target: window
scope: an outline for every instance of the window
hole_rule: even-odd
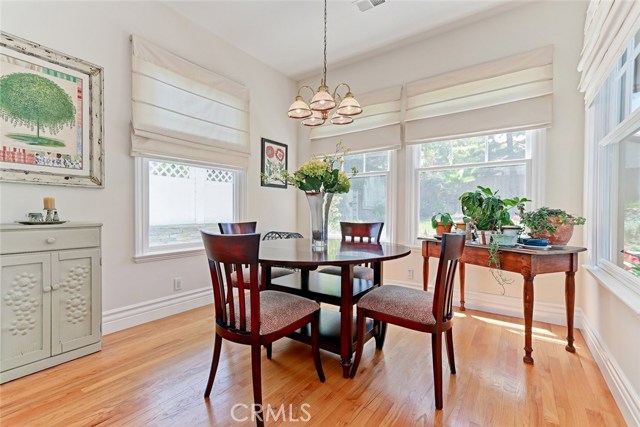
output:
[[[588,127],[591,137],[590,156],[597,172],[592,184],[595,196],[592,200],[592,210],[594,219],[588,223],[591,238],[596,244],[595,253],[591,255],[591,265],[600,269],[617,279],[618,283],[629,284],[631,288],[640,289],[640,108],[640,32],[638,32],[619,60],[588,109]]]
[[[139,189],[141,193],[137,198],[139,203],[138,221],[139,237],[136,246],[137,256],[157,253],[203,248],[199,229],[217,229],[217,222],[233,222],[239,218],[239,190],[242,179],[242,173],[235,170],[209,166],[202,166],[172,161],[139,158]]]
[[[333,236],[340,236],[340,221],[359,222],[384,222],[382,240],[390,240],[392,231],[390,209],[391,203],[389,202],[390,190],[394,186],[390,181],[391,166],[395,157],[394,151],[376,151],[345,156],[343,167],[344,171],[348,173],[354,165],[359,172],[351,181],[351,191],[346,194],[334,194],[329,220],[329,234]]]
[[[420,145],[414,145],[410,154],[414,167],[414,175],[412,179],[416,203],[414,210],[416,220],[414,224],[411,238],[412,242],[419,236],[435,234],[430,222],[433,215],[448,212],[457,220],[463,217],[459,196],[465,192],[475,190],[478,184],[498,191],[503,198],[518,196],[535,199],[534,191],[536,174],[534,170],[534,148],[540,150],[544,133],[542,130],[512,132],[425,143]]]

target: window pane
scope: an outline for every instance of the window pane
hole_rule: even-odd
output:
[[[439,212],[443,213],[448,212],[457,220],[463,218],[459,196],[467,191],[474,191],[478,185],[498,190],[501,197],[508,198],[516,196],[521,197],[526,196],[526,165],[522,165],[491,167],[478,167],[419,172],[419,224],[418,235],[431,235],[435,233],[431,225],[431,217]]]
[[[211,169],[174,163],[149,161],[149,247],[155,247],[168,244],[191,243],[199,243],[201,239],[199,229],[217,227],[216,222],[231,222],[234,218],[234,190],[235,172],[219,169]]]
[[[485,160],[487,146],[486,137],[482,136],[455,140],[451,141],[452,147],[452,164],[463,164],[484,162]]]
[[[329,234],[340,235],[340,221],[361,222],[385,222],[384,233],[386,236],[390,224],[387,224],[387,174],[382,175],[358,176],[351,179],[351,189],[349,193],[343,194],[335,194],[332,203],[329,221]]]
[[[381,151],[379,152],[365,153],[365,171],[368,172],[389,171],[389,151]]]
[[[420,167],[441,166],[445,166],[450,164],[451,146],[451,141],[436,141],[438,142],[425,143],[420,146]]]
[[[635,111],[640,105],[640,54],[635,58],[634,63],[632,88],[631,103],[631,112]]]
[[[614,219],[618,227],[603,227],[606,233],[611,233],[606,238],[610,243],[609,260],[640,278],[640,142],[640,133],[621,142],[618,147],[612,146],[608,150],[618,150],[617,156],[611,156],[612,164],[610,170],[615,172],[617,169],[617,178],[611,180],[609,207],[609,218]]]
[[[364,154],[354,154],[352,155],[345,156],[344,160],[343,170],[349,172],[354,166],[360,172],[364,172]]]
[[[488,146],[489,151],[488,156],[488,161],[525,159],[526,153],[527,132],[522,131],[520,132],[514,132],[492,135],[487,136]]]

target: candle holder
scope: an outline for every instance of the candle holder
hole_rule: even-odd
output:
[[[55,209],[46,209],[47,214],[46,212],[45,222],[53,222],[54,220],[54,213]],[[56,214],[57,216],[57,211]]]

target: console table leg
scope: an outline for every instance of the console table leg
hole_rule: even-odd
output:
[[[465,305],[465,263],[463,262],[459,262],[459,269],[460,291],[460,311],[464,311],[466,310]]]
[[[573,334],[574,318],[575,294],[575,272],[571,271],[567,271],[565,281],[565,298],[567,322],[567,344],[565,348],[567,352],[575,353],[575,348],[573,344],[574,340]]]
[[[533,365],[534,361],[531,355],[533,351],[532,344],[532,323],[534,299],[534,288],[533,284],[534,276],[524,276],[524,289],[523,294],[525,329],[525,355],[523,358],[524,362]]]

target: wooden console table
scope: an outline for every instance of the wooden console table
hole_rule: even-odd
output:
[[[565,296],[567,327],[567,344],[565,349],[570,352],[575,353],[573,332],[575,297],[575,273],[578,267],[578,254],[587,248],[566,246],[559,249],[533,249],[501,247],[499,253],[499,257],[502,270],[519,273],[524,277],[523,297],[525,330],[525,355],[523,359],[525,363],[533,364],[532,351],[532,325],[534,301],[534,277],[539,274],[565,272]],[[468,242],[465,247],[464,252],[459,264],[460,290],[460,309],[464,312],[465,263],[484,267],[488,267],[488,246]],[[428,279],[429,269],[429,257],[439,257],[441,242],[433,238],[427,238],[422,241],[423,269],[423,276]],[[424,280],[425,288],[428,281]]]

